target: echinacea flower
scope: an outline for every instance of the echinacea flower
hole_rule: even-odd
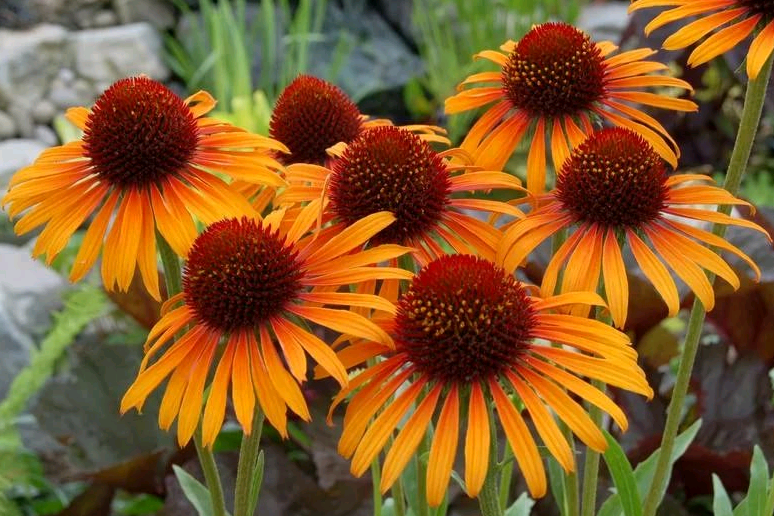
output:
[[[376,340],[390,346],[390,336],[369,320],[348,310],[328,308],[323,305],[348,307],[361,306],[391,312],[395,306],[376,296],[337,291],[342,285],[375,279],[412,277],[407,271],[369,266],[404,253],[407,249],[375,248],[370,254],[350,252],[395,220],[390,213],[379,213],[358,222],[326,242],[306,235],[316,218],[317,205],[311,204],[292,225],[283,224],[284,211],[274,212],[261,221],[247,217],[223,220],[210,225],[194,242],[183,274],[183,291],[165,302],[161,319],[149,333],[144,357],[137,377],[120,403],[122,414],[132,408],[140,410],[150,393],[169,376],[159,414],[159,426],[167,430],[177,417],[177,437],[181,447],[190,440],[201,416],[204,387],[221,341],[225,344],[218,359],[202,418],[202,445],[211,446],[223,422],[230,383],[236,417],[246,433],[250,434],[256,400],[268,421],[286,437],[287,408],[307,421],[311,416],[298,384],[306,379],[308,354],[343,386],[347,383],[347,372],[330,347],[298,322],[309,321],[340,332]],[[149,366],[149,362],[166,346],[166,350]]]
[[[485,222],[464,211],[474,210],[521,216],[522,212],[505,202],[468,198],[458,198],[453,194],[494,189],[521,189],[519,180],[505,173],[479,170],[466,170],[469,166],[451,163],[450,157],[466,158],[457,148],[438,153],[419,135],[401,127],[385,126],[368,129],[346,146],[330,168],[298,163],[287,167],[286,174],[289,187],[277,197],[277,202],[305,202],[323,197],[329,205],[327,211],[338,224],[330,231],[334,233],[368,215],[381,211],[389,211],[395,214],[397,221],[374,237],[373,242],[398,244],[414,248],[413,255],[423,264],[444,253],[439,241],[461,253],[472,252],[492,258],[501,233]]]
[[[508,271],[514,270],[538,244],[563,228],[572,228],[570,236],[552,257],[546,269],[541,288],[542,296],[554,293],[559,271],[564,266],[561,291],[597,290],[601,275],[604,281],[604,291],[615,326],[623,327],[627,317],[628,285],[621,244],[626,243],[638,265],[668,306],[670,316],[677,315],[680,303],[676,286],[664,263],[691,289],[709,311],[714,307],[714,293],[704,269],[715,273],[737,289],[740,283],[737,275],[722,258],[701,243],[708,244],[733,253],[748,263],[758,278],[761,274],[754,262],[737,247],[690,222],[699,221],[751,228],[769,235],[757,224],[693,205],[750,205],[721,188],[700,183],[713,182],[708,176],[693,174],[667,176],[662,159],[642,137],[630,130],[622,128],[609,128],[594,133],[574,151],[561,170],[555,189],[538,199],[540,207],[507,229],[497,255]]]
[[[622,410],[602,392],[581,377],[592,378],[648,396],[653,396],[626,335],[598,321],[551,312],[568,303],[604,304],[598,294],[582,292],[544,298],[529,295],[527,287],[492,262],[469,255],[444,255],[421,270],[399,301],[393,324],[394,349],[365,341],[345,350],[347,355],[361,361],[380,356],[385,359],[362,371],[336,398],[330,411],[354,392],[346,410],[338,452],[352,460],[351,472],[362,476],[399,427],[383,462],[380,487],[384,492],[395,482],[428,430],[429,424],[434,422],[426,476],[427,500],[430,506],[440,505],[446,491],[460,439],[460,422],[464,427],[465,488],[469,496],[477,496],[488,472],[491,442],[490,419],[503,429],[533,497],[546,494],[546,474],[535,440],[513,398],[520,398],[546,448],[568,472],[575,468],[575,458],[552,413],[556,414],[589,447],[600,452],[606,448],[605,437],[580,404],[569,395],[577,395],[607,412],[624,431],[628,423]]]
[[[671,22],[698,16],[697,20],[691,22],[682,27],[664,41],[663,47],[671,51],[687,47],[706,37],[704,41],[693,50],[688,59],[688,64],[692,66],[703,64],[733,48],[749,37],[760,27],[760,31],[753,39],[746,57],[746,69],[749,79],[755,79],[760,72],[764,64],[774,51],[774,4],[769,0],[634,0],[629,8],[629,12],[652,7],[672,7],[654,18],[645,28],[646,34]]]
[[[287,146],[291,153],[280,157],[284,164],[303,163],[322,165],[328,164],[330,160],[328,149],[339,143],[349,143],[369,128],[393,124],[387,119],[373,119],[361,113],[353,101],[340,88],[329,82],[310,75],[300,75],[278,95],[270,122],[269,135]],[[416,125],[408,127],[432,133],[442,129],[431,126]],[[440,141],[449,141],[444,138],[439,137]]]
[[[675,168],[680,150],[665,129],[657,120],[630,104],[639,104],[680,111],[696,111],[694,102],[639,90],[646,87],[672,87],[692,91],[691,86],[683,80],[656,73],[668,69],[665,64],[644,60],[656,52],[646,48],[637,49],[615,54],[616,47],[609,42],[595,43],[582,31],[565,23],[545,23],[534,27],[517,43],[509,41],[501,46],[502,52],[487,50],[475,55],[500,65],[500,70],[474,74],[460,84],[461,92],[445,101],[446,113],[458,113],[494,103],[471,128],[461,147],[472,154],[476,163],[487,169],[500,170],[528,132],[532,133],[527,163],[527,186],[532,193],[545,191],[546,139],[549,139],[554,168],[558,171],[571,150],[593,131],[593,121],[598,117],[615,125],[631,128],[643,135],[664,159]],[[464,89],[468,84],[491,84]]]
[[[183,101],[163,85],[145,76],[118,80],[100,96],[91,110],[81,107],[68,110],[67,117],[84,132],[82,139],[44,151],[32,165],[21,170],[12,177],[8,193],[2,200],[12,218],[23,213],[14,230],[21,235],[39,226],[45,226],[33,249],[34,257],[45,253],[49,264],[63,248],[72,235],[91,214],[96,212],[77,254],[70,276],[71,281],[78,281],[90,270],[103,248],[102,277],[106,289],[127,290],[137,267],[149,292],[156,299],[160,298],[156,257],[156,229],[179,255],[184,256],[198,233],[192,215],[204,223],[212,223],[222,218],[252,211],[247,201],[215,174],[221,174],[250,182],[279,186],[285,184],[276,172],[282,166],[271,156],[275,151],[288,151],[282,144],[266,137],[251,134],[226,123],[204,117],[215,105],[214,98],[201,91]]]

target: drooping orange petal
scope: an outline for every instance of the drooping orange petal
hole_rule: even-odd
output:
[[[134,274],[140,240],[140,235],[136,228],[136,226],[144,214],[141,204],[143,200],[140,193],[137,189],[131,188],[125,195],[121,203],[113,225],[108,235],[104,245],[102,269],[102,275],[103,283],[107,289],[113,290],[117,285],[119,290],[124,291],[128,289]]]
[[[248,337],[244,335],[245,331],[237,331],[232,337],[233,343],[228,343],[235,348],[234,353],[232,376],[232,396],[236,417],[246,435],[250,435],[252,431],[252,425],[255,408],[255,396],[252,378],[250,372],[251,367],[250,362],[250,356],[248,348]]]
[[[374,395],[370,396],[367,403],[362,402],[354,408],[352,404],[348,407],[344,423],[344,427],[338,445],[338,453],[349,459],[355,452],[368,425],[369,421],[376,413],[392,396],[395,392],[409,377],[414,371],[410,368],[394,376],[383,386],[377,385],[378,390]],[[362,390],[358,399],[363,400]]]
[[[244,345],[248,348],[250,359],[250,365],[255,393],[259,403],[268,421],[279,433],[283,438],[287,438],[287,411],[285,401],[275,389],[268,375],[264,361],[260,354],[255,335],[251,332],[240,332],[239,337],[245,339]]]
[[[332,237],[323,245],[314,251],[306,258],[309,263],[324,262],[343,255],[360,246],[380,231],[388,226],[396,220],[395,215],[389,212],[379,212],[367,216],[343,229],[340,233]]]
[[[382,297],[374,295],[342,292],[311,292],[298,294],[299,299],[312,303],[329,304],[343,306],[364,307],[384,311],[390,313],[395,313],[396,309],[395,305]]]
[[[523,419],[499,384],[494,378],[489,381],[489,386],[500,421],[509,443],[527,484],[530,494],[534,498],[539,498],[545,495],[547,490],[547,481],[543,464],[536,445]]]
[[[506,376],[524,404],[532,419],[534,425],[538,433],[550,452],[566,472],[575,471],[575,460],[571,449],[566,439],[563,435],[556,422],[543,403],[531,388],[518,376],[506,369]]]
[[[669,50],[677,50],[692,45],[715,29],[737,18],[746,12],[747,8],[739,8],[715,13],[699,19],[686,25],[678,30],[666,39],[663,44],[663,48]]]
[[[71,107],[66,110],[65,114],[65,118],[72,123],[82,131],[86,129],[86,122],[90,114],[90,110],[84,107]]]
[[[452,384],[448,392],[440,414],[432,441],[428,463],[426,482],[427,496],[427,502],[430,507],[438,507],[444,499],[452,469],[458,443],[459,425],[459,396],[457,384]]]
[[[562,306],[573,304],[585,304],[595,306],[606,306],[605,301],[597,294],[593,292],[570,292],[548,297],[544,299],[538,298],[533,298],[533,307],[537,312],[542,312]]]
[[[298,305],[290,305],[287,309],[288,311],[311,321],[339,332],[353,335],[373,340],[380,343],[391,345],[392,341],[389,335],[370,320],[358,314],[349,311],[308,306]]]
[[[519,369],[519,373],[524,380],[530,384],[543,399],[585,444],[596,451],[602,452],[608,447],[604,436],[599,428],[581,406],[576,402],[554,383],[527,369]]]
[[[564,387],[608,413],[623,431],[627,431],[628,423],[625,415],[621,408],[617,405],[600,390],[571,374],[561,369],[541,360],[533,356],[525,356],[523,360],[538,371],[546,376],[551,378]]]
[[[211,339],[204,348],[198,360],[192,367],[188,384],[182,401],[177,424],[177,437],[178,443],[181,447],[188,443],[192,437],[198,424],[202,410],[204,392],[204,388],[207,377],[216,348],[215,342]]]
[[[210,387],[202,421],[202,444],[206,447],[212,447],[223,423],[225,416],[228,389],[231,379],[231,374],[237,345],[233,334],[226,345],[217,367]]]
[[[596,291],[600,275],[604,230],[596,225],[592,225],[590,229],[579,242],[567,263],[562,281],[561,292],[584,291]],[[580,312],[587,313],[587,306]]]
[[[500,172],[484,171],[476,171],[454,176],[450,180],[450,192],[469,191],[475,191],[496,188],[500,188],[522,190],[519,179],[511,175]]]
[[[707,311],[711,311],[714,306],[714,293],[712,287],[703,270],[683,254],[682,250],[678,250],[662,237],[663,232],[656,228],[645,226],[643,230],[650,240],[656,250],[671,268],[691,289],[701,301]]]
[[[633,373],[636,363],[629,361],[627,367],[622,367],[606,359],[589,357],[574,351],[546,346],[532,348],[534,353],[546,358],[577,374],[602,381],[607,384],[615,386],[645,395],[650,399],[654,394],[643,375]]]
[[[488,109],[473,125],[468,132],[460,146],[460,148],[472,153],[484,138],[508,113],[513,108],[509,100],[502,100]],[[471,159],[468,163],[472,163]]]
[[[647,92],[627,91],[616,91],[615,97],[622,100],[645,105],[658,107],[675,111],[679,111],[692,112],[697,111],[698,107],[694,102],[686,99],[676,98]]]
[[[551,137],[551,153],[555,171],[559,174],[563,164],[570,154],[570,150],[559,118],[554,118]]]
[[[614,228],[609,228],[605,237],[602,255],[602,266],[605,292],[614,324],[617,328],[623,328],[627,318],[629,292],[627,274],[620,247],[617,240]]]
[[[104,236],[118,199],[118,191],[113,191],[108,197],[102,207],[98,210],[97,214],[92,221],[84,237],[75,259],[71,270],[69,279],[73,282],[77,282],[83,278],[95,263],[102,248]]]
[[[524,135],[527,129],[529,121],[524,113],[519,112],[505,120],[484,138],[480,144],[473,152],[475,164],[489,170],[502,170]]]
[[[426,380],[419,380],[411,385],[391,402],[385,409],[371,424],[361,439],[353,456],[350,471],[354,476],[359,477],[367,470],[376,456],[384,447],[389,437],[393,435],[395,429],[420,394],[426,384]]]
[[[478,87],[460,92],[453,96],[446,99],[444,105],[444,110],[446,114],[454,114],[483,106],[491,102],[502,99],[503,95],[502,89],[497,87]]]
[[[771,242],[771,236],[765,229],[751,221],[745,219],[732,217],[723,213],[703,209],[666,207],[663,212],[691,219],[722,224],[738,226],[756,230],[763,234]]]
[[[261,351],[269,378],[276,391],[281,397],[290,409],[305,421],[309,421],[311,417],[305,400],[298,384],[285,368],[276,350],[273,342],[266,327],[262,324],[259,329],[260,335],[260,347]]]
[[[534,135],[529,150],[527,161],[527,184],[530,192],[538,194],[545,191],[546,161],[545,134],[545,119],[540,117],[536,125]]]
[[[634,257],[643,272],[653,285],[668,307],[668,312],[670,317],[676,316],[679,310],[680,301],[677,288],[671,276],[666,268],[642,240],[631,229],[627,229],[627,240],[632,251]]]
[[[177,197],[172,189],[166,189],[163,196],[156,185],[149,186],[152,207],[157,227],[161,235],[179,256],[186,257],[191,246],[197,235],[196,227],[188,211],[182,201]]]
[[[636,2],[630,7],[630,11],[640,8],[667,5],[672,6],[679,5],[679,7],[662,12],[652,20],[644,29],[647,36],[654,30],[668,23],[688,17],[701,14],[732,5],[735,0],[702,0],[694,2]]]
[[[299,383],[303,383],[306,379],[307,365],[306,356],[302,347],[293,336],[287,332],[285,327],[281,322],[281,317],[271,318],[269,322],[279,343],[284,359],[287,364],[291,374]]]
[[[574,252],[576,246],[585,236],[588,231],[588,225],[584,224],[575,230],[567,240],[563,243],[552,257],[544,273],[540,288],[542,298],[548,298],[556,293],[559,274],[559,272],[569,256]]]
[[[487,474],[489,462],[491,435],[489,421],[489,412],[480,383],[474,380],[471,384],[470,397],[467,416],[468,420],[465,443],[465,485],[468,496],[473,497],[478,496]]]
[[[195,118],[199,118],[213,109],[216,105],[216,101],[207,91],[200,90],[185,99],[184,102]]]
[[[333,413],[340,403],[358,389],[360,389],[352,398],[348,406],[347,414],[351,413],[354,414],[358,411],[353,405],[357,405],[358,400],[368,401],[369,397],[375,392],[385,380],[406,363],[406,356],[402,354],[397,354],[366,369],[350,380],[348,386],[340,391],[334,398],[331,403],[327,417],[327,424],[333,425],[332,416]]]
[[[306,269],[310,275],[318,275],[336,272],[353,268],[386,261],[396,258],[410,252],[413,248],[394,244],[383,244],[354,254],[341,256],[341,257],[322,263],[308,263]]]
[[[156,243],[156,232],[150,196],[146,193],[140,204],[142,214],[141,218],[137,222],[137,230],[139,233],[139,242],[137,254],[137,264],[144,285],[148,292],[155,300],[160,301],[161,297],[159,286],[159,274],[157,262]]]
[[[747,61],[746,68],[749,79],[756,79],[767,59],[771,56],[774,51],[774,21],[770,21],[754,39],[750,46],[747,56]]]
[[[444,384],[436,384],[419,405],[403,427],[386,455],[382,469],[382,475],[380,483],[380,489],[383,493],[392,486],[416,451],[421,439],[425,436],[430,421],[434,412]]]
[[[742,21],[718,31],[707,39],[693,50],[688,60],[688,66],[697,66],[706,62],[728,51],[751,34],[761,19],[763,15],[757,14]]]
[[[166,387],[159,410],[158,422],[161,429],[167,431],[171,426],[179,412],[182,399],[190,377],[191,368],[201,355],[201,349],[193,349],[178,365],[172,373]]]
[[[345,368],[329,345],[316,336],[288,321],[280,317],[277,317],[272,320],[272,326],[279,338],[279,333],[283,333],[287,337],[294,340],[324,369],[343,387],[346,387],[348,380],[347,373]]]

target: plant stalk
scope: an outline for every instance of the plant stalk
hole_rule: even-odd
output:
[[[196,447],[197,453],[211,499],[213,516],[227,516],[223,490],[212,450],[202,446],[200,432],[197,432],[193,439]],[[182,280],[180,262],[177,256],[163,237],[157,233],[157,242],[164,272],[168,299],[181,291]]]
[[[256,507],[252,506],[252,487],[260,446],[264,415],[260,408],[256,406],[253,422],[252,431],[249,435],[244,435],[241,442],[235,488],[234,516],[252,516]]]
[[[583,475],[582,506],[581,516],[594,516],[596,513],[596,500],[600,459],[599,453],[587,447],[585,457]],[[597,427],[601,427],[603,413],[601,409],[590,403],[588,405],[588,413],[593,422]],[[597,380],[592,380],[592,385],[604,393],[605,389],[605,384]]]
[[[671,464],[671,457],[676,437],[701,334],[706,311],[701,302],[696,298],[691,310],[685,342],[676,380],[668,410],[666,423],[661,445],[661,450],[652,482],[644,503],[643,516],[654,516],[661,501],[661,494],[665,489]],[[730,160],[724,184],[724,188],[733,195],[737,193],[749,159],[760,119],[767,89],[772,70],[772,62],[774,56],[770,56],[757,78],[748,82],[739,129]],[[721,237],[725,234],[726,225],[714,224],[711,232]],[[731,210],[731,205],[724,205],[717,210],[728,215]],[[708,273],[709,281],[714,283],[714,274]]]
[[[498,442],[496,428],[490,406],[489,410],[490,428],[490,439],[489,462],[484,483],[477,497],[482,516],[503,516],[504,512],[500,500],[500,490],[498,484],[499,475],[498,458]]]

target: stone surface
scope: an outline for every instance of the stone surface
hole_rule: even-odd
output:
[[[404,85],[412,78],[421,74],[423,67],[420,59],[380,15],[377,11],[367,6],[354,10],[344,10],[329,2],[323,29],[324,43],[313,45],[310,51],[310,73],[324,78],[330,76],[330,68],[339,37],[347,38],[350,51],[338,76],[332,80],[356,100],[360,99],[375,92],[390,90]]]
[[[14,137],[17,131],[16,124],[13,118],[8,114],[0,111],[0,140],[8,139]]]
[[[34,131],[34,135],[35,139],[43,143],[48,146],[54,146],[59,144],[59,139],[57,135],[52,128],[47,125],[36,125]]]
[[[66,286],[66,281],[43,264],[32,259],[29,250],[6,244],[0,244],[0,263],[4,272],[0,275],[0,357],[0,400],[6,395],[8,387],[18,371],[28,363],[30,352],[36,348],[36,344],[49,328],[51,311],[57,309],[61,304],[61,295]]]
[[[592,4],[586,5],[582,8],[578,19],[576,25],[583,30],[590,34],[593,40],[598,41],[608,40],[617,44],[620,40],[621,35],[629,22],[629,17],[627,11],[628,3],[624,2],[606,2],[601,4]]]
[[[49,94],[49,98],[57,108],[64,110],[70,107],[77,106],[90,106],[96,98],[95,90],[87,80],[83,79],[76,79],[73,73],[73,78],[69,79],[65,78],[70,74],[59,74],[51,84],[51,89]]]
[[[377,0],[376,4],[378,5],[379,10],[386,21],[406,40],[411,44],[416,45],[417,37],[417,31],[412,22],[413,0]]]
[[[56,107],[50,100],[42,99],[34,105],[31,111],[32,120],[40,124],[46,124],[50,122],[57,113]]]
[[[156,28],[164,30],[172,27],[175,22],[175,17],[173,8],[171,3],[155,0],[113,0],[113,6],[121,24],[126,24],[136,22],[149,22]]]
[[[37,102],[44,97],[52,80],[63,66],[68,66],[71,57],[67,30],[63,27],[54,25],[41,25],[26,31],[0,30],[0,107],[5,106],[8,112],[15,118],[21,132],[24,128],[24,121],[21,115],[29,113]]]
[[[145,74],[156,80],[166,80],[171,73],[161,58],[162,40],[157,31],[149,23],[134,23],[134,24],[102,29],[87,30],[76,32],[72,36],[75,53],[75,69],[79,76],[92,80],[99,86],[112,83],[119,78],[139,74]]]
[[[10,140],[0,141],[0,197],[4,194],[9,181],[12,175],[19,169],[32,163],[42,151],[46,148],[45,144],[39,141],[30,139],[8,139]]]

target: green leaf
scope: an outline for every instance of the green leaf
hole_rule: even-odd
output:
[[[607,465],[620,498],[623,511],[626,516],[642,516],[642,502],[637,487],[637,485],[632,468],[625,453],[616,440],[606,431],[604,431],[605,437],[608,443],[607,449],[603,456]]]
[[[564,479],[564,474],[562,469],[558,462],[551,456],[547,458],[549,482],[550,488],[562,516],[566,516],[568,512]]]
[[[531,512],[531,509],[536,502],[528,496],[527,492],[523,492],[510,507],[506,509],[504,516],[530,516]]]
[[[769,484],[768,488],[768,492],[766,504],[763,514],[774,514],[774,475]]]
[[[636,480],[638,492],[641,499],[644,498],[652,483],[660,451],[660,447],[647,459],[638,465],[634,472],[634,476]],[[671,473],[671,467],[685,452],[695,437],[701,425],[701,419],[699,419],[681,434],[676,437],[672,454],[670,458],[670,472],[658,499],[662,499],[666,491]],[[621,499],[618,493],[614,493],[604,502],[598,513],[598,516],[619,516],[623,511]]]
[[[722,483],[717,475],[713,473],[712,476],[714,496],[713,503],[713,512],[714,516],[733,516],[732,503]]]
[[[748,515],[761,515],[765,514],[763,510],[766,503],[767,485],[769,478],[768,466],[763,453],[760,448],[756,445],[753,451],[753,456],[750,469],[750,481],[747,498],[748,500]]]
[[[250,503],[249,507],[254,511],[258,503],[261,487],[264,475],[265,459],[264,451],[260,450],[259,454],[256,461],[255,472],[250,490]]]
[[[186,497],[193,505],[199,516],[213,516],[211,496],[209,490],[200,482],[177,465],[173,465],[174,473]]]

